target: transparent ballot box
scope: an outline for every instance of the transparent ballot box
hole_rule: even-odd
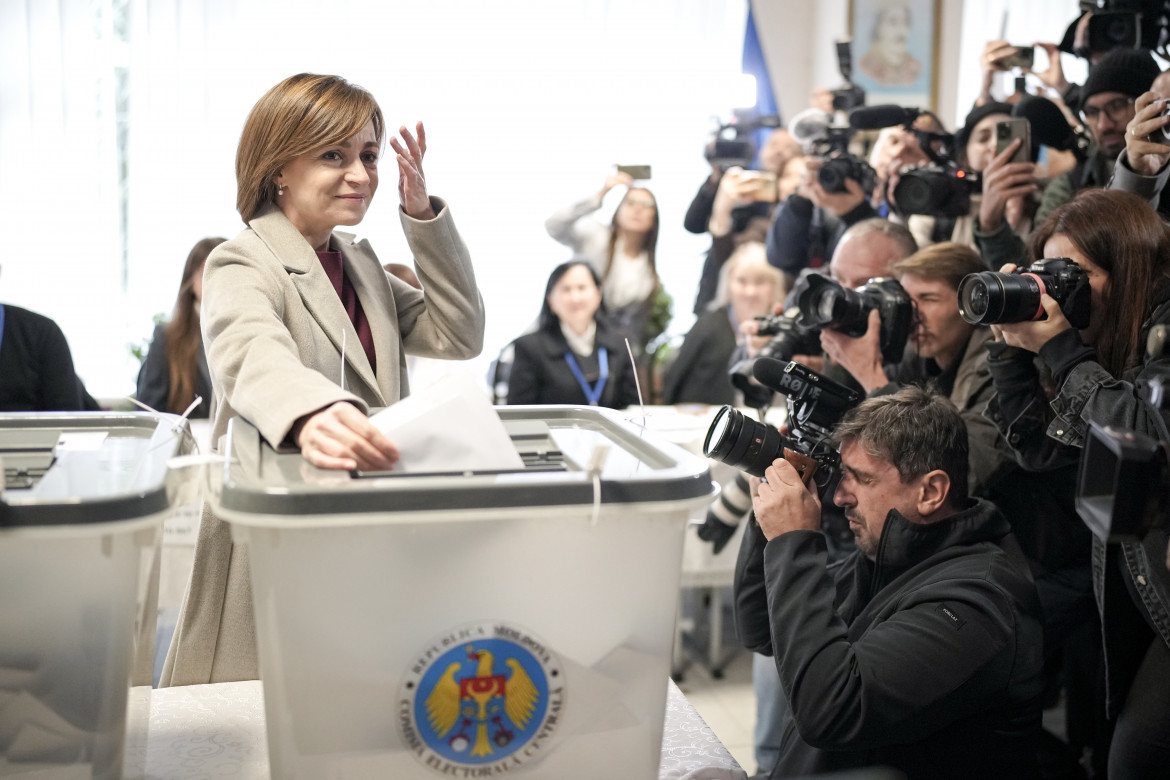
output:
[[[128,720],[142,720],[135,739],[145,740],[154,647],[158,571],[156,552],[164,519],[173,504],[167,461],[185,451],[190,441],[185,421],[173,415],[101,413],[45,414],[0,414],[0,458],[5,476],[0,506],[0,776],[70,778],[115,778],[141,776],[146,744],[126,744]]]
[[[229,426],[222,490],[211,498],[215,511],[232,524],[233,538],[248,545],[273,777],[387,777],[656,778],[679,589],[682,544],[689,515],[709,503],[715,491],[704,460],[625,422],[608,410],[567,407],[505,407],[497,410],[525,467],[510,471],[369,475],[319,471],[296,454],[282,454],[267,444],[253,427],[237,417]]]

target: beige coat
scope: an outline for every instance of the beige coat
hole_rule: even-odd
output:
[[[367,242],[334,232],[330,247],[342,252],[345,269],[370,324],[375,345],[376,373],[369,364],[355,330],[312,247],[275,206],[255,217],[244,232],[213,250],[205,267],[201,323],[214,392],[212,441],[218,442],[232,416],[244,416],[275,446],[283,444],[297,419],[339,401],[351,401],[363,409],[388,405],[408,394],[405,353],[462,360],[480,354],[486,317],[467,250],[443,201],[432,197],[436,219],[420,222],[398,211],[424,293],[385,273]],[[162,686],[256,679],[258,675],[247,549],[233,545],[228,526],[205,509],[195,552],[194,568],[162,675]],[[345,332],[345,366],[340,355]],[[344,369],[345,391],[338,385]]]

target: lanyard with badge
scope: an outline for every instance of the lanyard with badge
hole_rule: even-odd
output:
[[[571,350],[565,352],[565,357],[574,376],[584,393],[588,404],[592,406],[598,406],[608,378],[609,369],[608,364],[608,353],[606,347],[599,347],[598,352],[599,369],[600,373],[597,383],[590,385],[586,380]]]

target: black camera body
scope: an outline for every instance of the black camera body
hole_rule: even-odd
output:
[[[755,378],[772,391],[787,394],[788,436],[773,426],[751,419],[731,406],[722,407],[711,424],[704,442],[704,455],[760,478],[775,459],[782,457],[796,468],[806,485],[815,489],[823,502],[831,500],[840,476],[840,454],[830,440],[832,429],[848,409],[860,402],[861,395],[794,361],[786,364],[767,358],[755,361]]]
[[[876,186],[877,179],[876,172],[866,161],[855,155],[843,151],[834,156],[825,160],[817,172],[818,183],[828,193],[847,193],[846,180],[851,179],[858,183],[862,191],[868,196]]]
[[[772,340],[766,344],[752,357],[744,359],[731,368],[730,377],[732,385],[742,393],[747,406],[758,409],[771,405],[773,394],[771,389],[753,380],[753,367],[757,359],[767,358],[787,364],[795,355],[818,355],[821,351],[818,330],[806,328],[799,321],[799,311],[794,308],[781,314],[754,318],[758,324],[757,336],[773,336]]]
[[[929,165],[902,173],[892,193],[899,212],[907,215],[918,214],[939,217],[958,217],[968,215],[971,207],[971,195],[981,191],[981,177],[977,174],[947,163],[947,165]]]
[[[1091,310],[1091,291],[1087,273],[1069,258],[1047,258],[1010,273],[988,271],[970,274],[963,278],[958,288],[959,312],[965,321],[971,324],[994,324],[1032,321],[1045,319],[1046,315],[1041,306],[1041,296],[1046,293],[1058,302],[1062,312],[1073,328],[1082,329],[1089,325]]]
[[[1146,49],[1153,50],[1164,49],[1167,39],[1168,4],[1162,0],[1105,0],[1095,3],[1088,23],[1086,40],[1088,52],[1077,51],[1078,56],[1102,53],[1115,48]]]
[[[799,325],[809,330],[830,329],[854,338],[862,337],[868,329],[869,310],[877,309],[880,316],[880,344],[883,363],[898,363],[902,358],[905,346],[912,332],[915,308],[913,301],[898,281],[892,278],[873,278],[855,290],[848,290],[834,280],[819,274],[809,274],[806,278],[807,286],[798,293]]]

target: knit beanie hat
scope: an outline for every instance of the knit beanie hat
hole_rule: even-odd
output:
[[[1149,90],[1154,80],[1161,71],[1149,51],[1142,49],[1130,49],[1118,48],[1110,51],[1092,68],[1081,90],[1080,101],[1082,105],[1093,95],[1105,92],[1116,92],[1135,98]]]
[[[983,105],[974,107],[966,117],[963,127],[958,130],[955,135],[957,154],[962,155],[973,131],[980,121],[989,116],[995,114],[1011,115],[1013,106],[1007,103],[997,102],[990,102]]]

